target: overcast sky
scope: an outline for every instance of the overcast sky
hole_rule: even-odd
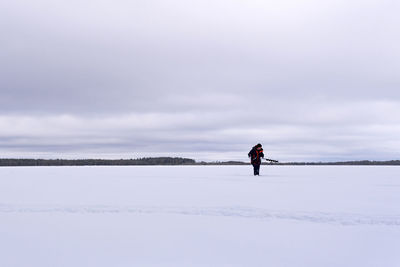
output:
[[[110,0],[13,0],[0,2],[0,157],[71,158],[135,158],[145,156],[179,156],[209,161],[218,160],[247,160],[247,153],[254,144],[261,142],[268,157],[283,161],[376,160],[400,159],[400,5],[398,1],[376,0],[239,0],[148,0],[144,1]]]

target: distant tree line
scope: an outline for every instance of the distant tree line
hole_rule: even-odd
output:
[[[372,165],[391,166],[391,165],[395,166],[400,165],[400,160],[380,161],[375,161],[364,160],[360,161],[354,161],[332,162],[280,162],[276,163],[272,162],[262,162],[263,165],[289,165],[293,166],[310,165],[319,165],[323,166],[336,165],[351,165],[355,166]],[[249,163],[238,161],[228,161],[222,162],[216,161],[218,162],[201,162],[196,164],[205,165],[247,165],[251,163]]]
[[[174,157],[156,157],[154,158],[123,159],[110,160],[106,159],[76,159],[72,160],[62,159],[0,159],[0,166],[108,166],[115,165],[119,166],[138,165],[192,165],[196,163],[193,159]]]
[[[202,162],[197,163],[197,165],[247,165],[250,164],[245,162],[239,161],[222,161],[210,162],[206,162],[202,161]]]
[[[16,159],[8,158],[0,159],[0,166],[123,166],[146,165],[249,165],[250,163],[239,161],[235,161],[197,162],[193,159],[176,157],[146,157],[148,158],[128,159],[118,159],[114,160],[106,159],[75,159],[71,160],[63,159]],[[276,163],[262,162],[266,165],[292,165],[296,166],[309,165],[365,165],[396,166],[400,165],[400,160],[382,161],[374,161],[364,160],[362,161],[327,162],[296,162]]]
[[[372,165],[377,166],[375,165],[387,166],[391,166],[400,165],[400,160],[380,161],[375,161],[363,160],[361,161],[352,161],[332,162],[298,162],[278,163],[272,163],[275,165],[364,165]]]

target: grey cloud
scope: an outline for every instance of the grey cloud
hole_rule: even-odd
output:
[[[2,153],[12,153],[16,150],[46,153],[116,153],[173,153],[177,152],[219,156],[230,152],[233,158],[240,158],[239,151],[255,142],[265,142],[271,146],[271,151],[287,159],[358,158],[363,156],[383,158],[396,156],[397,138],[391,132],[397,133],[399,105],[400,46],[397,26],[400,22],[397,12],[399,4],[392,1],[224,1],[95,1],[30,1],[17,0],[3,3],[0,9],[0,29],[3,37],[0,46],[0,102]],[[381,145],[375,145],[374,140],[379,140]]]
[[[263,142],[268,153],[287,160],[305,160],[359,158],[387,159],[388,155],[396,155],[398,144],[397,137],[400,133],[400,128],[393,125],[396,121],[386,122],[382,119],[371,123],[358,117],[352,118],[331,119],[330,114],[313,118],[313,114],[309,113],[285,123],[279,120],[266,122],[262,121],[262,114],[257,119],[259,123],[249,118],[233,116],[221,111],[204,114],[173,113],[169,114],[132,114],[128,116],[92,117],[68,116],[39,116],[35,117],[7,116],[0,118],[0,125],[2,129],[0,142],[3,154],[17,151],[32,152],[51,152],[55,155],[69,153],[106,155],[110,154],[126,156],[163,153],[172,153],[184,156],[189,154],[200,160],[213,153],[224,159],[235,159],[246,160],[245,150],[255,142]],[[367,111],[372,103],[364,103],[360,110]],[[358,151],[376,151],[364,154]],[[245,113],[246,117],[253,113]]]

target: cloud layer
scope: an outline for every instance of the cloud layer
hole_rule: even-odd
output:
[[[257,142],[263,142],[270,156],[284,160],[334,160],[399,158],[400,104],[400,52],[398,4],[392,1],[223,1],[86,1],[30,1],[17,0],[4,3],[0,9],[0,29],[4,38],[0,45],[0,152],[2,156],[87,157],[135,157],[157,155],[189,156],[199,160],[246,160],[247,150]]]

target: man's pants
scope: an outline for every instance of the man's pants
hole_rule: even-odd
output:
[[[260,165],[261,164],[252,164],[254,169],[254,175],[259,175]]]

